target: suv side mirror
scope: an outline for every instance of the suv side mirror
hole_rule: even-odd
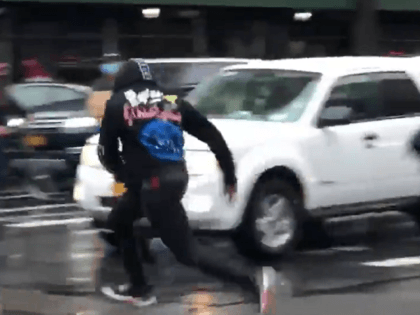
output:
[[[349,124],[351,121],[352,108],[342,105],[344,106],[337,106],[325,107],[322,111],[318,121],[318,127],[321,128],[332,126],[343,125]],[[327,106],[330,104],[326,104]]]

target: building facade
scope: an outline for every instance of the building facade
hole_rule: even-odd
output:
[[[413,54],[420,52],[420,3],[413,0],[400,1],[390,0],[324,0],[316,2],[316,7],[313,0],[261,0],[257,2],[249,0],[214,0],[205,2],[201,0],[189,0],[187,6],[183,1],[169,0],[152,1],[152,6],[160,8],[159,16],[152,18],[145,16],[142,11],[151,4],[140,0],[111,1],[105,0],[101,3],[78,0],[64,3],[39,2],[35,3],[15,1],[2,2],[0,9],[0,64],[10,64],[10,74],[4,82],[21,80],[24,74],[22,62],[35,58],[53,77],[87,84],[98,76],[97,64],[104,53],[120,53],[123,58],[140,57],[148,58],[171,57],[236,57],[273,59],[295,57],[350,55],[379,55],[408,53]]]

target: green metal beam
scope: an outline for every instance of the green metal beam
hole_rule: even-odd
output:
[[[416,0],[377,0],[378,2],[379,7],[384,10],[395,11],[400,11],[404,10],[411,11],[420,11],[420,1]]]
[[[243,7],[278,7],[302,9],[352,9],[355,7],[354,0],[323,0],[319,1],[309,0],[36,0],[37,2],[62,3],[78,3],[127,4],[133,4],[153,6],[168,5],[197,6],[195,5],[206,6],[220,6]],[[5,2],[26,2],[31,0],[2,0]]]
[[[61,3],[80,3],[125,4],[134,4],[152,6],[170,5],[191,6],[199,5],[202,6],[219,6],[242,7],[279,7],[300,9],[304,10],[317,9],[354,10],[356,6],[356,0],[275,0],[34,0],[38,2]],[[393,11],[420,11],[420,0],[377,0],[379,9]],[[3,2],[26,2],[32,0],[3,0]]]

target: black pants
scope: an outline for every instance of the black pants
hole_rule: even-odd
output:
[[[149,242],[144,238],[135,237],[133,229],[133,224],[135,220],[143,217],[142,209],[139,197],[141,196],[136,189],[129,189],[118,201],[112,210],[108,218],[107,224],[107,228],[111,230],[115,233],[115,237],[122,252],[124,268],[127,273],[130,277],[131,284],[135,286],[142,286],[147,283],[143,274],[142,260],[146,255],[150,257]]]
[[[219,278],[224,281],[233,282],[247,289],[251,289],[253,284],[252,279],[255,272],[254,266],[250,265],[244,260],[234,260],[229,256],[223,254],[216,248],[199,244],[194,237],[181,201],[189,177],[184,171],[163,169],[154,176],[159,178],[159,187],[150,187],[151,179],[146,179],[141,187],[130,187],[118,205],[112,212],[109,219],[110,228],[116,232],[122,243],[124,264],[125,269],[134,285],[146,284],[140,257],[136,249],[133,233],[133,221],[144,215],[148,218],[154,229],[158,231],[162,241],[172,252],[178,261],[186,266],[197,267],[205,273]]]

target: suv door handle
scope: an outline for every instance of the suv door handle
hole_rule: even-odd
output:
[[[376,134],[372,133],[373,134],[368,134],[363,137],[363,140],[366,141],[373,141],[378,139],[380,137]]]

